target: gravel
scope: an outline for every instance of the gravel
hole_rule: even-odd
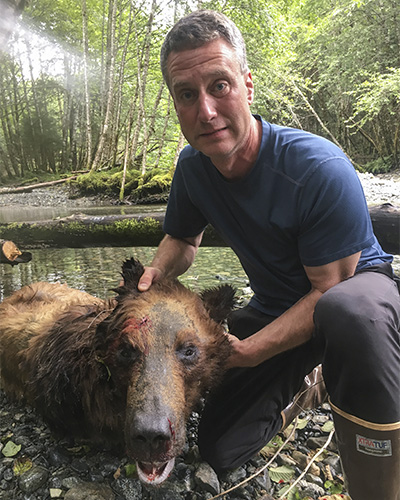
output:
[[[199,415],[193,414],[188,424],[188,443],[170,478],[158,488],[150,488],[141,484],[135,474],[134,467],[124,455],[118,456],[105,450],[97,450],[78,443],[72,443],[57,439],[40,418],[31,408],[10,402],[0,390],[0,498],[6,500],[42,500],[63,498],[69,500],[206,500],[236,485],[265,466],[283,437],[278,436],[273,444],[242,467],[220,477],[206,464],[201,461],[196,444],[196,431]],[[301,474],[313,451],[326,443],[332,422],[328,404],[321,409],[303,414],[293,439],[262,473],[223,497],[228,500],[271,500],[278,497],[280,491]],[[342,473],[334,439],[324,454],[323,461],[315,463],[308,473],[298,483],[299,498],[317,499],[329,494],[344,493]],[[0,206],[20,205],[31,206],[53,206],[60,205],[89,206],[97,203],[96,198],[69,199],[67,187],[58,187],[50,189],[38,189],[30,193],[16,194],[0,194]],[[388,202],[400,206],[400,170],[390,175],[374,176],[370,174],[359,174],[369,206]],[[275,474],[281,470],[290,475],[281,478]]]
[[[310,459],[312,451],[324,445],[330,429],[325,429],[330,421],[329,405],[324,405],[320,410],[304,414],[295,435],[296,439],[289,442],[284,450],[273,459],[269,467],[265,468],[267,462],[274,454],[283,437],[279,436],[265,449],[242,467],[218,477],[208,464],[201,461],[196,443],[196,431],[199,415],[195,412],[189,420],[187,433],[188,443],[182,456],[177,459],[175,468],[169,479],[157,488],[143,485],[137,478],[134,469],[126,457],[113,454],[105,450],[92,449],[88,446],[56,439],[38,415],[31,408],[10,403],[0,390],[0,423],[2,457],[0,461],[0,499],[46,500],[51,498],[73,500],[199,500],[210,499],[236,485],[263,468],[262,473],[223,497],[229,500],[248,500],[277,498],[281,489],[287,486],[287,474],[293,480],[301,474]],[[317,498],[329,492],[324,485],[328,481],[341,493],[343,486],[342,473],[336,447],[333,443],[325,453],[324,460],[313,465],[308,474],[299,482],[298,491],[310,498]]]
[[[50,188],[35,189],[31,192],[24,193],[2,194],[0,189],[0,206],[10,206],[14,205],[38,207],[59,206],[71,206],[80,207],[91,206],[105,203],[104,199],[93,196],[89,197],[69,197],[69,189],[63,185]],[[400,169],[390,174],[375,175],[367,173],[360,173],[358,174],[365,193],[368,205],[375,205],[383,203],[389,203],[400,206]]]

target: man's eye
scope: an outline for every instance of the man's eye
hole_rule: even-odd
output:
[[[220,95],[225,95],[228,91],[228,87],[227,83],[223,82],[218,82],[215,86],[215,91]]]
[[[180,94],[180,97],[181,101],[186,102],[188,102],[192,100],[193,98],[193,93],[189,91],[185,91]]]

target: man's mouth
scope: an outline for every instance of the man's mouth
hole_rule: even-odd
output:
[[[139,478],[143,483],[154,485],[158,485],[165,481],[171,472],[174,466],[175,458],[173,458],[168,461],[163,463],[156,463],[136,462],[137,470]]]
[[[228,128],[226,127],[222,127],[222,128],[211,130],[213,131],[204,132],[200,134],[200,137],[211,137],[218,134],[219,133],[226,130]]]

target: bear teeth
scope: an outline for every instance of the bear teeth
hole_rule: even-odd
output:
[[[138,475],[140,480],[145,483],[155,485],[161,484],[164,480],[165,481],[171,472],[174,466],[175,458],[171,458],[168,462],[160,463],[154,463],[136,462]]]

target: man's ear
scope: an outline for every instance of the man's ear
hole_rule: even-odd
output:
[[[244,77],[245,85],[247,89],[247,97],[248,103],[250,106],[253,102],[254,98],[254,86],[252,77],[251,73],[248,69],[244,74]]]

